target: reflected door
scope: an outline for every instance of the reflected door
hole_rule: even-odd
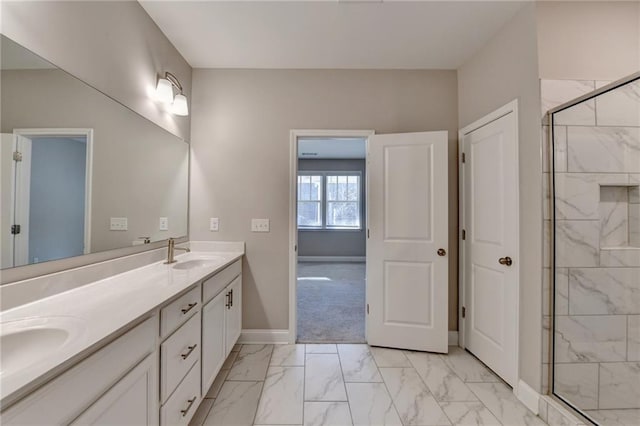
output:
[[[446,254],[448,238],[448,213],[447,132],[425,132],[421,133],[378,135],[370,137],[368,158],[369,236],[367,247],[367,298],[368,304],[367,341],[371,345],[446,353],[448,349],[448,258]]]
[[[464,183],[464,222],[466,237],[464,244],[465,262],[464,266],[465,292],[465,346],[513,387],[516,383],[517,371],[516,359],[518,276],[517,260],[517,217],[518,213],[517,180],[516,120],[514,111],[506,115],[464,136],[463,143],[466,160],[463,165]]]
[[[14,190],[15,178],[15,172],[13,159],[14,145],[13,134],[1,134],[0,149],[0,182],[1,188],[0,211],[0,218],[2,229],[0,233],[1,238],[0,255],[0,265],[1,269],[13,267],[14,263],[13,254],[13,236],[9,231],[13,221],[13,203],[12,199]]]

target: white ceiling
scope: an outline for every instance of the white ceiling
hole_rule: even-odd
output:
[[[362,159],[366,158],[366,143],[365,139],[347,138],[331,138],[327,139],[315,138],[300,138],[298,141],[298,159]]]
[[[454,0],[434,1],[297,1],[175,1],[139,0],[142,6],[193,68],[291,68],[298,69],[321,68],[356,69],[456,69],[466,61],[496,33],[525,3],[518,1],[458,1]]]

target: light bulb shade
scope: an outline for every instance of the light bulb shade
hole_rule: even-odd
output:
[[[159,78],[157,83],[156,92],[156,96],[158,100],[164,103],[169,104],[173,103],[173,88],[171,83],[168,79]]]
[[[187,116],[188,114],[188,108],[187,99],[183,94],[179,94],[175,96],[173,103],[173,113],[180,116]]]

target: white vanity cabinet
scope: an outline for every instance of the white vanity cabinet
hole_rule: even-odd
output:
[[[130,324],[136,324],[118,337],[114,338],[57,376],[52,372],[49,380],[1,413],[0,422],[4,425],[60,425],[64,424],[83,425],[134,425],[187,426],[241,333],[242,276],[240,259],[215,274],[189,286],[144,315],[144,320],[138,319]]]
[[[202,310],[202,374],[201,383],[203,396],[208,391],[228,355],[240,336],[241,328],[241,307],[242,303],[241,274],[241,261],[239,260],[203,282],[202,286],[204,306]]]

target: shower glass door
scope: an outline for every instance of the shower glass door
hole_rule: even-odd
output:
[[[640,101],[640,76],[636,75],[616,84],[612,84],[551,111],[549,115],[553,157],[552,190],[553,237],[552,344],[552,393],[595,424],[608,425],[640,425]]]

